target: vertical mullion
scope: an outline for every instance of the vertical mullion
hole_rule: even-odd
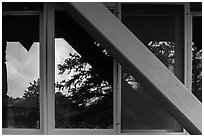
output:
[[[121,134],[121,126],[122,128],[121,123],[121,102],[122,104],[121,99],[121,72],[122,74],[121,70],[121,66],[117,61],[117,105],[118,103],[117,108],[117,134]],[[121,20],[121,16],[122,18],[121,13],[122,15],[121,11],[122,13],[121,7],[121,3],[119,3],[121,2],[117,3],[117,8],[116,13],[119,20]]]
[[[119,108],[118,103],[118,85],[117,87],[118,83],[118,74],[117,70],[118,70],[117,66],[117,62],[114,58],[113,61],[113,125],[114,133],[117,134],[118,134],[118,106]]]
[[[190,3],[185,3],[184,12],[184,42],[185,42],[184,45],[184,83],[187,88],[191,91],[192,72],[192,51],[191,53],[192,49],[192,35],[191,22],[190,7]],[[188,134],[188,133],[184,128],[184,134]]]
[[[52,132],[55,127],[55,123],[54,118],[55,114],[54,107],[55,106],[54,101],[54,81],[55,81],[54,76],[55,72],[54,68],[55,64],[55,53],[54,48],[55,50],[54,39],[54,11],[51,3],[47,3],[47,32],[46,36],[47,44],[47,124],[48,134],[52,133]]]
[[[122,114],[121,108],[122,110],[121,106],[122,102],[121,97],[121,79],[122,75],[121,77],[122,73],[122,69],[121,71],[122,68],[120,64],[118,62],[117,69],[118,69],[117,73],[118,79],[117,85],[118,89],[117,87],[118,93],[118,103],[117,101],[118,105],[118,119],[117,123],[118,127],[118,134],[121,134],[122,128],[121,130],[122,126],[121,123],[122,125],[121,120],[121,112]]]
[[[185,84],[187,88],[191,91],[192,75],[192,18],[190,14],[190,3],[186,3],[185,6]]]
[[[40,101],[40,127],[42,131],[42,134],[47,134],[47,118],[46,120],[47,114],[47,109],[46,111],[47,105],[47,98],[46,81],[46,76],[47,78],[46,71],[46,48],[46,14],[46,6],[44,3],[43,11],[41,15],[40,13]]]

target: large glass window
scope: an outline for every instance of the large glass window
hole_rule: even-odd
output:
[[[176,132],[180,133],[184,130],[176,120],[163,106],[160,102],[148,93],[155,91],[146,86],[146,81],[140,77],[133,77],[124,65],[121,70],[119,64],[109,53],[103,46],[99,43],[86,31],[68,14],[68,10],[63,8],[56,3],[4,3],[2,21],[2,120],[3,134],[25,134],[93,134],[105,134],[109,133],[113,134],[128,133],[157,133]],[[126,3],[121,5],[117,3],[112,3],[114,7],[109,6],[111,12],[118,16],[122,15],[121,20],[157,58],[161,60],[164,65],[183,82],[184,76],[184,4],[130,4]],[[202,88],[201,84],[202,78],[201,60],[202,56],[201,20],[202,16],[193,16],[192,20],[193,24],[193,61],[192,92],[201,102]]]
[[[183,82],[183,68],[182,64],[183,60],[183,30],[181,26],[183,26],[183,6],[156,5],[128,4],[122,4],[122,21],[139,39],[159,60],[173,73]],[[121,92],[121,100],[122,100],[121,104],[122,115],[121,113],[122,127],[122,131],[135,130],[161,130],[174,132],[177,131],[182,131],[182,127],[180,125],[168,112],[162,105],[149,94],[154,89],[148,89],[143,79],[139,77],[134,77],[127,71],[122,67]]]
[[[85,31],[65,12],[56,11],[55,14],[55,128],[67,128],[104,129],[113,129],[113,59],[105,49],[98,43]]]
[[[2,128],[40,128],[39,95],[39,33],[39,16],[35,15],[7,15],[2,17],[3,38],[2,47],[2,78],[3,76],[2,85]]]

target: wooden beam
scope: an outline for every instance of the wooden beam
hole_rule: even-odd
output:
[[[194,134],[202,134],[202,105],[189,91],[178,79],[174,74],[170,72],[154,54],[149,51],[144,44],[113,15],[103,4],[99,3],[80,3],[59,3],[67,12],[70,15],[105,48],[109,51],[114,58],[119,61],[124,68],[131,72],[134,77],[140,77],[147,85],[151,90],[150,94],[156,98],[174,117],[189,133]]]

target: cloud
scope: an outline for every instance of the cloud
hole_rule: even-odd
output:
[[[18,97],[22,97],[23,94],[26,89],[27,91],[27,87],[28,87],[30,82],[32,81],[30,77],[27,76],[22,73],[18,73],[12,77],[12,80],[11,78],[7,80],[8,82],[8,95],[15,98]]]
[[[30,84],[30,82],[32,82],[38,78],[39,76],[39,45],[38,43],[34,43],[29,51],[25,50],[25,49],[20,43],[16,42],[8,42],[7,44],[6,55],[7,63],[6,61],[7,67],[7,71],[8,91],[8,95],[14,97],[14,98],[22,96],[24,92]]]
[[[23,69],[21,70],[25,73],[24,74],[32,78],[33,80],[39,78],[39,68],[40,70],[39,66],[40,68],[39,63],[39,43],[33,43],[32,47],[30,48],[29,53],[28,51],[25,57],[26,59],[25,58],[22,62]]]

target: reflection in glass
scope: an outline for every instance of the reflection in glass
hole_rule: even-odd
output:
[[[194,16],[193,19],[193,36],[192,53],[193,57],[192,62],[192,92],[201,102],[202,100],[202,17],[200,16]]]
[[[129,129],[127,130],[136,129],[157,129],[161,130],[162,129],[168,131],[180,131],[181,129],[180,125],[177,122],[161,105],[158,101],[153,98],[148,92],[148,89],[145,88],[145,83],[143,80],[142,82],[140,78],[135,78],[125,71],[124,67],[122,70],[121,88],[122,94],[121,96],[122,100],[122,129]],[[174,62],[175,57],[174,44],[170,42],[150,42],[147,46],[173,73],[174,71]]]
[[[3,16],[3,31],[2,62],[2,77],[3,75],[2,84],[2,128],[40,128],[40,123],[39,100],[39,39],[38,40],[39,32],[39,16]]]
[[[112,87],[113,79],[112,80],[113,74],[113,65],[112,58],[105,49],[102,48],[100,44],[96,42],[76,23],[64,12],[56,12],[55,21],[55,88],[55,128],[78,128],[101,129],[108,129],[113,128],[113,91]]]
[[[181,31],[178,26],[182,23],[182,18],[183,14],[179,7],[175,6],[166,5],[154,5],[154,6],[146,4],[122,4],[122,21],[128,28],[160,61],[173,73],[181,80],[183,79],[182,62],[182,49],[182,38],[181,40],[177,38],[178,36],[182,37],[182,27]],[[138,77],[134,77],[124,68],[122,68],[121,89],[121,110],[122,112],[121,117],[122,127],[122,131],[129,130],[162,130],[174,132],[177,131],[182,131],[182,127],[168,112],[162,105],[149,94],[149,92],[155,92],[150,90],[152,89],[147,89],[146,81],[145,81]],[[179,16],[180,21],[176,21],[175,16]],[[174,23],[177,22],[177,24]]]
[[[7,69],[7,75],[8,89],[7,96],[8,100],[6,108],[7,110],[7,128],[39,128],[39,93],[39,74],[38,70],[39,66],[39,60],[38,62],[39,56],[39,43],[34,43],[30,50],[28,51],[18,42],[7,42],[6,58],[7,62],[6,61]],[[5,109],[4,107],[3,105],[3,109]]]

